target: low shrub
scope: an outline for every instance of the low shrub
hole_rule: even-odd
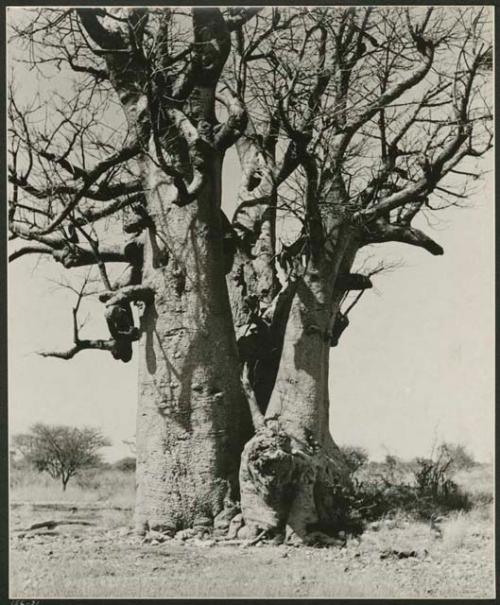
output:
[[[344,460],[351,474],[357,471],[367,463],[369,458],[368,453],[364,448],[356,446],[341,446],[340,450],[344,458]]]
[[[136,468],[136,457],[129,456],[121,459],[117,461],[113,464],[113,468],[120,471],[127,472],[135,472]]]
[[[402,513],[413,518],[429,519],[436,514],[447,514],[453,511],[469,511],[475,502],[471,495],[455,482],[453,477],[456,467],[453,463],[452,450],[445,447],[439,447],[431,458],[419,458],[407,463],[394,456],[387,455],[383,462],[365,462],[351,465],[351,487],[336,491],[334,495],[339,508],[343,510],[341,521],[347,531],[358,534],[361,527],[367,523],[386,517],[392,517]],[[353,451],[362,448],[349,448]]]

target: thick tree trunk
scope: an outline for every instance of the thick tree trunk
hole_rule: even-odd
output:
[[[329,400],[328,387],[330,334],[341,299],[335,289],[335,283],[340,271],[349,271],[355,254],[356,245],[348,234],[338,240],[334,260],[325,255],[315,263],[311,262],[302,276],[298,278],[287,322],[278,374],[266,415],[264,426],[244,448],[240,472],[241,508],[250,535],[266,530],[270,533],[283,534],[287,528],[304,540],[321,532],[332,534],[338,529],[342,512],[336,505],[336,492],[348,483],[347,471],[340,453],[332,438],[329,428]]]
[[[152,163],[148,165],[148,212],[156,227],[149,230],[144,253],[143,283],[155,289],[154,304],[146,306],[142,320],[144,333],[140,343],[139,400],[137,423],[137,489],[136,522],[138,530],[152,529],[170,531],[199,524],[212,524],[214,517],[222,511],[225,500],[239,500],[237,474],[242,447],[249,437],[249,412],[241,389],[238,358],[224,273],[221,226],[219,217],[221,157],[214,154],[207,169],[208,179],[195,202],[180,208],[172,204],[176,192],[168,177]]]
[[[275,333],[274,323],[271,318],[264,319],[266,310],[270,305],[272,300],[277,294],[279,286],[274,265],[274,257],[267,248],[266,236],[257,227],[256,241],[250,253],[241,248],[236,251],[232,269],[227,278],[232,313],[240,360],[248,365],[252,385],[261,411],[265,412],[275,380],[281,349]],[[263,224],[268,224],[267,218]]]
[[[232,267],[227,279],[234,326],[237,338],[240,360],[248,366],[250,379],[260,410],[265,413],[275,380],[281,349],[272,320],[266,313],[280,289],[275,263],[276,247],[275,243],[277,195],[273,174],[275,166],[271,154],[266,157],[249,136],[244,136],[236,143],[243,175],[237,206],[232,222],[237,238],[237,248]],[[256,134],[250,122],[246,132]]]

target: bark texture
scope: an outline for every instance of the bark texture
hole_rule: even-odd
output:
[[[259,147],[253,139],[255,131],[250,122],[245,135],[236,144],[243,176],[235,212],[232,221],[232,227],[235,233],[236,250],[231,270],[227,277],[234,326],[237,338],[240,360],[249,367],[249,377],[260,411],[265,412],[274,384],[281,351],[281,343],[278,318],[280,313],[271,308],[281,288],[276,269],[276,212],[277,204],[276,171],[273,149]],[[283,311],[283,303],[278,310]]]
[[[172,203],[177,191],[163,172],[152,164],[148,165],[148,211],[156,227],[149,230],[144,253],[143,281],[156,291],[154,303],[146,306],[142,320],[144,333],[140,343],[140,388],[137,424],[137,528],[170,531],[198,524],[211,524],[224,505],[224,500],[238,500],[237,477],[240,451],[249,435],[244,432],[249,425],[248,410],[241,390],[237,352],[223,270],[222,229],[216,208],[220,197],[221,157],[214,157],[206,173],[210,176],[196,203],[180,208]]]
[[[314,532],[334,533],[339,528],[337,521],[341,512],[336,506],[335,493],[348,483],[347,472],[340,451],[333,441],[329,428],[329,395],[328,390],[329,356],[332,329],[339,307],[341,296],[335,285],[339,274],[350,270],[357,247],[356,241],[349,229],[341,228],[329,254],[326,246],[324,253],[309,262],[300,275],[295,276],[296,284],[286,326],[278,372],[263,426],[246,446],[242,456],[240,475],[242,513],[251,535],[264,530],[271,534],[282,534],[292,532],[306,542]]]

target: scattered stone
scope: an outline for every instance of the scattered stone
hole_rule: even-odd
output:
[[[308,534],[304,539],[304,543],[308,545],[323,546],[336,546],[340,547],[345,546],[345,539],[343,540],[332,537],[320,531],[316,531]]]
[[[383,551],[380,555],[380,559],[395,558],[399,559],[403,559],[415,557],[418,557],[418,554],[416,550],[402,550],[402,551],[394,549],[388,549]]]
[[[158,543],[162,543],[166,541],[169,537],[167,535],[161,532],[153,530],[152,530],[148,533],[148,537],[150,538],[152,544],[154,541]]]
[[[199,526],[194,528],[196,533],[196,536],[201,539],[205,539],[208,535],[209,538],[212,534],[212,528],[210,527],[203,526]]]
[[[251,539],[255,537],[255,535],[249,527],[245,525],[244,525],[240,527],[239,528],[237,532],[237,538],[242,540],[246,540]],[[231,532],[231,527],[230,530]]]
[[[200,516],[195,519],[193,524],[195,528],[198,527],[212,527],[214,521],[210,518],[205,516]]]
[[[215,540],[202,540],[198,538],[194,538],[191,542],[194,546],[197,546],[205,548],[213,547],[217,544]]]
[[[243,515],[240,513],[234,516],[230,521],[227,536],[228,539],[233,539],[237,537],[243,537],[238,535],[240,531],[244,525]]]
[[[184,541],[194,537],[196,535],[196,531],[193,529],[187,528],[189,529],[179,530],[175,535],[175,539],[178,540]]]
[[[214,519],[213,525],[215,530],[228,530],[228,529],[233,518],[240,513],[239,507],[235,504],[231,503],[227,503],[224,508]]]

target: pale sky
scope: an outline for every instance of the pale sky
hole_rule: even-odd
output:
[[[433,442],[443,440],[465,444],[479,460],[492,461],[494,447],[494,204],[493,153],[481,163],[484,170],[489,170],[480,189],[468,201],[471,207],[439,212],[440,225],[436,228],[424,227],[446,250],[443,257],[433,257],[425,251],[400,244],[383,244],[374,249],[390,260],[402,260],[403,267],[375,278],[375,289],[366,293],[350,316],[351,322],[331,356],[331,428],[336,442],[364,446],[375,459],[389,452],[406,458],[430,453]],[[39,357],[35,351],[70,348],[71,342],[73,294],[48,282],[68,273],[53,261],[44,259],[38,268],[34,257],[23,257],[9,266],[9,417],[11,434],[24,431],[35,422],[98,426],[113,440],[113,447],[107,449],[110,460],[131,453],[121,442],[134,436],[137,393],[137,356],[128,365],[114,360],[108,352],[84,351],[70,361]],[[224,205],[227,209],[235,198],[238,168],[234,155],[229,153],[225,167]],[[95,311],[81,337],[108,337],[100,302],[92,306]]]

